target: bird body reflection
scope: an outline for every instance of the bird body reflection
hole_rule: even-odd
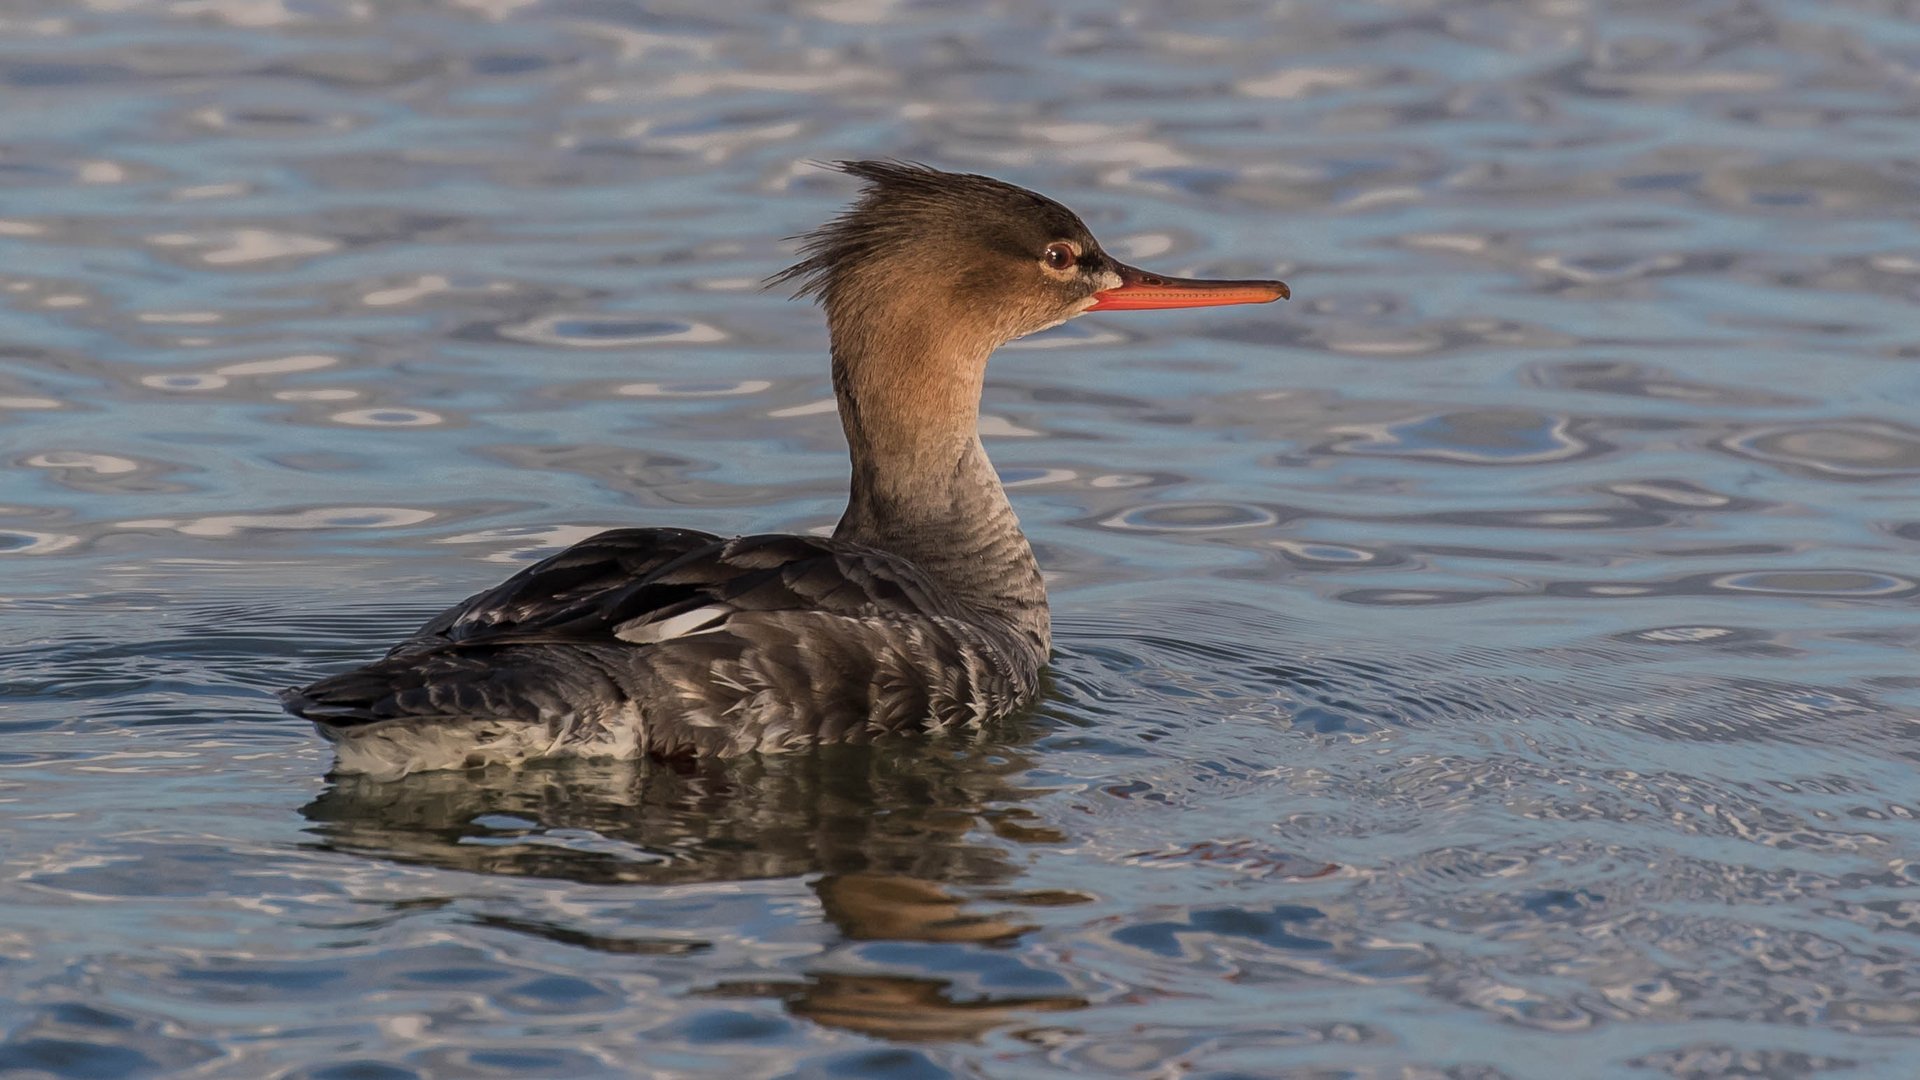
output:
[[[1001,826],[1031,816],[1013,779],[1029,766],[1019,753],[953,741],[902,754],[883,746],[831,746],[794,754],[723,760],[560,762],[526,768],[427,773],[393,781],[341,776],[302,810],[321,846],[331,851],[478,874],[549,878],[589,885],[677,885],[810,876],[820,916],[845,943],[899,941],[1008,951],[1034,928],[1018,912],[1092,899],[1052,889],[1028,904],[1014,884],[1021,874],[1018,845],[1057,842],[1059,835],[1029,822],[1012,831]],[[779,998],[793,1015],[867,1035],[908,1040],[972,1038],[1031,1013],[1071,1010],[1087,1002],[1073,993],[962,994],[934,968],[902,974],[831,970],[830,962],[797,978],[722,978],[700,992],[718,998]],[[709,943],[651,926],[627,928],[489,912],[475,920],[489,927],[604,953],[661,957],[701,952]]]

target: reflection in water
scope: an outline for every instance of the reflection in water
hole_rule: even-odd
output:
[[[982,842],[975,834],[984,812],[1025,795],[1005,780],[1027,766],[1018,754],[961,745],[944,752],[825,747],[815,752],[710,762],[588,762],[572,767],[544,764],[522,769],[431,773],[382,784],[343,776],[302,810],[327,849],[484,873],[548,877],[587,883],[671,884],[828,874],[877,873],[964,884],[1002,883],[1016,874],[1004,846]]]
[[[825,974],[808,979],[803,986],[784,995],[792,1012],[821,1024],[890,1039],[925,1041],[977,1038],[1028,1013],[1065,1011],[1085,1006],[1086,1000],[1071,996],[954,1000],[949,980],[846,974]]]
[[[821,1024],[890,1039],[922,1041],[977,1038],[1028,1013],[1069,1011],[1087,1005],[1085,998],[1068,994],[1022,994],[979,997],[957,992],[952,979],[861,972],[810,972],[800,981],[726,981],[706,992],[716,997],[776,997],[794,1013]],[[814,884],[828,919],[850,940],[1009,945],[1034,928],[1002,914],[977,914],[964,911],[962,901],[935,882],[901,875],[879,874],[829,874]]]
[[[930,746],[829,746],[802,753],[721,761],[557,762],[523,768],[417,774],[394,782],[341,776],[302,810],[324,850],[485,874],[554,878],[589,885],[666,885],[819,875],[811,884],[825,917],[847,942],[916,942],[992,946],[1011,945],[1034,927],[1005,912],[975,911],[954,887],[999,886],[995,898],[1018,903],[1022,895],[1006,888],[1020,873],[1009,844],[982,839],[983,826],[998,840],[1050,844],[1062,839],[1053,831],[1002,829],[1028,793],[1008,781],[1030,766],[1019,752],[955,742]],[[1079,1008],[1085,999],[1063,994],[970,997],[953,993],[951,979],[821,970],[798,982],[723,982],[705,992],[720,997],[778,997],[797,1015],[864,1033],[907,1039],[975,1038],[1027,1010]],[[707,945],[686,939],[599,935],[545,921],[490,914],[476,920],[488,926],[604,953],[662,955],[696,952]],[[1092,898],[1054,890],[1033,898],[1037,905],[1083,902]]]

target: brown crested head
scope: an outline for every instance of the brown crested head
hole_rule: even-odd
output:
[[[1049,327],[1089,310],[1133,310],[1268,302],[1290,296],[1286,283],[1270,280],[1200,280],[1165,277],[1130,267],[1108,256],[1077,215],[1046,196],[990,177],[941,171],[919,164],[890,161],[844,161],[832,166],[866,182],[853,206],[803,239],[802,260],[770,279],[770,285],[795,284],[797,297],[817,297],[837,331],[854,323],[880,324],[939,319],[952,332],[983,339],[988,347]]]
[[[996,344],[1055,325],[1092,306],[1094,293],[1118,283],[1114,267],[1079,217],[1062,205],[1034,192],[986,176],[945,172],[922,165],[891,161],[843,161],[833,166],[866,182],[855,204],[804,239],[800,261],[769,280],[772,285],[796,285],[795,296],[818,298],[832,321],[897,309],[902,303],[932,319],[963,320],[978,327]]]

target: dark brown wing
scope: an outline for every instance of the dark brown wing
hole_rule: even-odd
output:
[[[821,538],[789,535],[758,535],[725,540],[681,530],[623,530],[594,537],[552,557],[431,621],[408,647],[487,646],[512,643],[641,644],[660,639],[662,623],[700,608],[718,619],[735,612],[804,611],[863,616],[952,614],[955,606],[911,564],[880,551]]]
[[[662,528],[611,530],[594,535],[519,572],[506,581],[438,614],[396,652],[434,643],[434,639],[463,640],[524,625],[537,625],[613,591],[643,580],[653,571],[686,555],[721,543],[719,536],[691,530]]]
[[[789,638],[806,621],[839,615],[839,622],[944,624],[962,612],[913,565],[878,550],[813,537],[770,535],[724,540],[683,530],[620,530],[591,537],[436,617],[382,660],[281,695],[289,711],[339,729],[399,718],[493,717],[534,719],[586,708],[605,710],[631,702],[657,680],[646,655],[659,645],[700,646],[669,665],[680,670],[698,655],[707,663],[753,651],[757,639],[767,657],[798,648]],[[817,646],[860,629],[813,625]],[[856,642],[848,641],[839,667],[858,666]]]

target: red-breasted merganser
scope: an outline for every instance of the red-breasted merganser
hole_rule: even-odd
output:
[[[378,662],[282,694],[284,704],[336,745],[336,772],[387,775],[566,756],[729,755],[980,724],[1015,712],[1034,698],[1050,649],[1050,620],[1041,572],[976,431],[987,357],[1000,345],[1088,312],[1264,303],[1290,296],[1280,280],[1185,280],[1146,273],[1108,257],[1076,214],[1051,199],[996,179],[895,162],[840,162],[866,185],[855,205],[805,239],[800,262],[771,279],[821,301],[830,331],[833,384],[852,462],[850,501],[831,538],[773,534],[730,538],[675,528],[616,529],[589,538],[442,613]]]

